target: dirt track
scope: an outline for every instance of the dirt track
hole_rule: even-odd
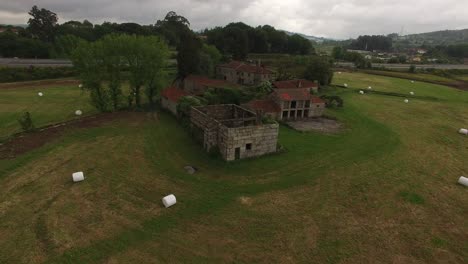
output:
[[[127,118],[131,119],[135,119],[136,116],[143,116],[143,113],[131,112],[119,112],[115,113],[107,113],[90,116],[40,128],[34,132],[17,134],[2,144],[0,144],[0,159],[12,159],[20,155],[29,151],[40,147],[62,135],[71,129],[97,127],[114,120]]]

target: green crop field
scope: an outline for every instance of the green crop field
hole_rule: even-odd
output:
[[[280,144],[285,148],[285,152],[256,159],[226,163],[205,153],[173,117],[164,113],[133,113],[97,127],[77,129],[13,160],[0,160],[0,263],[427,263],[468,263],[468,189],[456,183],[459,177],[468,174],[468,138],[457,133],[458,129],[468,125],[468,93],[443,86],[360,73],[335,74],[334,84],[348,83],[350,88],[330,88],[325,93],[342,95],[345,102],[344,108],[327,110],[327,115],[336,117],[346,128],[339,134],[300,133],[285,127],[280,128]],[[178,203],[169,209],[162,208],[161,198],[170,193],[177,195]],[[71,173],[84,170],[86,181],[75,184],[71,183]],[[65,104],[56,108],[56,116],[69,116],[74,107],[66,108]],[[187,165],[197,166],[198,172],[190,176],[182,168]],[[62,96],[72,103],[82,99],[79,91],[71,96]],[[372,86],[376,92],[361,95],[356,91]],[[39,98],[23,95],[21,101],[33,103]],[[73,92],[59,88],[45,92],[60,94]],[[405,104],[402,97],[383,94],[408,95],[410,102]],[[14,129],[3,129],[4,136]],[[0,101],[2,115],[5,101]]]
[[[90,104],[89,95],[83,91],[76,85],[54,85],[46,87],[31,82],[30,86],[16,88],[0,89],[0,141],[13,133],[22,131],[17,119],[26,111],[30,112],[34,123],[36,127],[40,127],[46,125],[65,121],[74,118],[76,110],[81,110],[85,116],[96,112]],[[37,94],[40,92],[44,93],[42,97]]]

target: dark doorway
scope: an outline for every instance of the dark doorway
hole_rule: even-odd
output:
[[[239,160],[240,158],[240,148],[238,147],[239,148],[235,148],[235,160]]]

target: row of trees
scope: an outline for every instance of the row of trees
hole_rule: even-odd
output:
[[[207,37],[207,42],[215,46],[225,54],[229,54],[235,59],[245,59],[248,53],[278,53],[301,54],[310,54],[314,52],[312,44],[310,41],[297,34],[289,36],[283,31],[279,31],[272,27],[267,25],[254,28],[240,22],[236,23],[231,23],[224,27],[218,27],[211,29],[207,29],[203,32]]]
[[[350,43],[348,47],[349,49],[364,50],[371,51],[375,50],[380,51],[391,51],[393,42],[392,37],[388,36],[378,35],[363,35],[365,36],[360,36],[355,40],[354,40]]]
[[[164,70],[169,54],[168,46],[160,38],[152,36],[108,35],[103,38],[95,42],[84,42],[79,43],[77,48],[72,52],[72,60],[80,76],[84,88],[90,91],[92,103],[95,107],[101,111],[113,111],[123,107],[125,99],[127,99],[127,106],[132,107],[134,102],[137,107],[141,107],[141,96],[143,88],[150,104],[153,103],[158,90],[163,86],[166,75]],[[123,83],[129,83],[130,89],[124,93],[122,86]]]

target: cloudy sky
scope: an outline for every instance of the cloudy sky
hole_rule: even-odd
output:
[[[194,30],[226,24],[232,22],[242,21],[252,26],[268,24],[280,29],[312,35],[344,39],[364,34],[385,34],[402,31],[406,34],[448,29],[457,29],[468,28],[468,1],[463,0],[286,0],[0,0],[0,24],[25,24],[28,18],[27,11],[34,5],[52,10],[59,15],[60,23],[70,20],[80,20],[87,19],[94,23],[101,23],[105,21],[118,22],[134,22],[142,24],[153,24],[159,19],[163,18],[167,12],[173,10],[189,19]]]

